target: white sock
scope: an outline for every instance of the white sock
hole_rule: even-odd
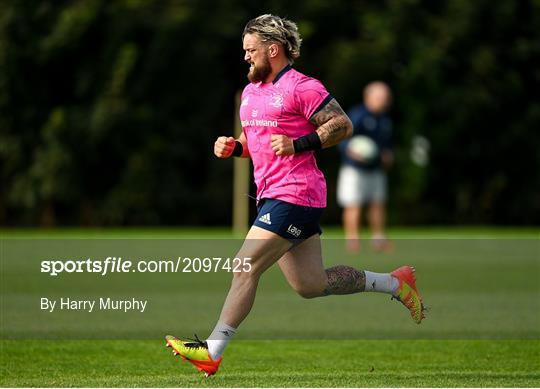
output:
[[[208,345],[208,350],[211,358],[215,360],[221,357],[227,345],[232,338],[236,334],[236,329],[222,322],[218,322],[215,327],[213,331],[210,335],[206,341]]]
[[[365,292],[380,292],[392,294],[396,291],[399,286],[399,281],[388,273],[376,273],[368,271],[364,271],[366,279],[365,286]]]

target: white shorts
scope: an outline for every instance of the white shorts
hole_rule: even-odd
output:
[[[360,169],[347,165],[343,165],[340,169],[338,178],[337,193],[337,198],[338,204],[342,207],[359,206],[373,201],[380,202],[386,202],[387,184],[386,174],[381,169],[369,170]]]

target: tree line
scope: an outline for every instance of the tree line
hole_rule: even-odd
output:
[[[539,133],[540,115],[538,59],[540,55],[539,3],[531,1],[453,1],[399,0],[378,2],[337,0],[330,2],[301,0],[296,2],[231,0],[169,1],[80,1],[68,2],[9,2],[3,5],[0,24],[0,224],[10,226],[71,225],[221,225],[231,223],[232,162],[214,159],[211,146],[218,135],[233,133],[235,93],[247,83],[241,40],[242,27],[249,19],[263,13],[274,13],[296,21],[304,38],[301,57],[294,65],[301,71],[322,81],[345,109],[361,101],[363,85],[374,79],[387,81],[395,94],[392,114],[395,124],[396,163],[390,174],[390,218],[392,223],[465,223],[534,224],[540,222]],[[329,179],[329,206],[324,222],[339,222],[339,210],[335,204],[335,185],[340,157],[335,149],[319,152],[319,164]]]

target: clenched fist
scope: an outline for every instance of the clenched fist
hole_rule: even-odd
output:
[[[293,142],[293,140],[285,135],[273,134],[271,137],[271,146],[276,155],[280,156],[293,155],[295,152]]]
[[[222,158],[227,158],[231,157],[235,147],[235,138],[231,137],[222,136],[218,137],[214,145],[214,153],[217,157]]]

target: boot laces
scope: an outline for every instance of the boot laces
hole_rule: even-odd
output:
[[[200,338],[196,335],[198,334],[194,334],[195,339],[191,338],[185,338],[187,339],[191,341],[192,342],[188,342],[184,343],[184,346],[190,348],[203,348],[208,349],[208,345],[207,342],[200,340]]]

